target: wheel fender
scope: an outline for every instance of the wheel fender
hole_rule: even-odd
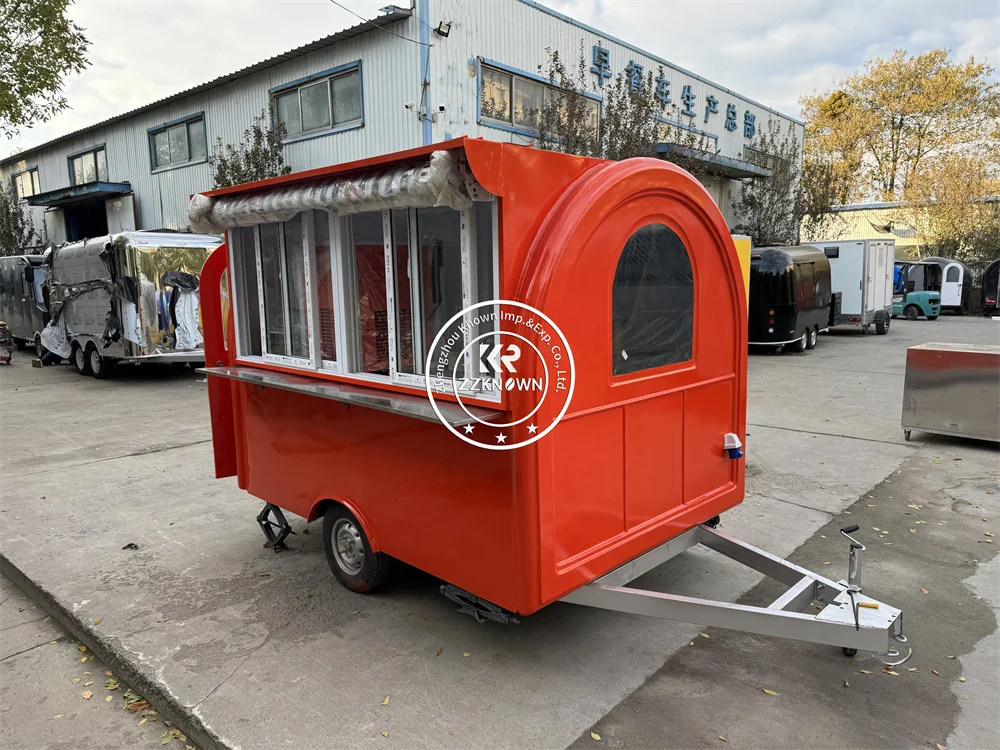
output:
[[[381,551],[374,529],[370,521],[355,503],[349,499],[332,495],[326,495],[318,498],[313,502],[307,517],[308,523],[318,519],[320,509],[329,502],[340,504],[352,513],[360,523],[373,553]]]

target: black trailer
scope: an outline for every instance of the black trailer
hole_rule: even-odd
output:
[[[982,314],[988,317],[996,315],[1000,310],[1000,258],[987,265],[982,278],[981,298],[980,302]]]
[[[815,347],[819,333],[829,328],[831,315],[832,291],[830,262],[823,251],[811,246],[755,248],[751,253],[748,320],[749,344],[781,347],[789,343],[800,352]]]

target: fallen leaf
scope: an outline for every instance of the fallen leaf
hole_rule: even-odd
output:
[[[595,732],[591,732],[590,734],[593,740],[597,741],[601,741],[601,736]]]
[[[943,745],[937,742],[935,746],[936,750],[947,750],[947,748]]]
[[[81,663],[83,663],[87,662],[88,658],[88,657],[85,656],[81,658]]]
[[[780,694],[772,690],[768,689],[762,689],[764,693],[769,695],[772,696],[779,696]]]
[[[962,677],[959,677],[959,681],[962,682],[966,682],[966,678],[964,676],[960,676]]]
[[[720,735],[718,737],[721,741],[726,742],[728,742],[726,738],[724,736]]]
[[[693,647],[695,644],[694,640],[689,643],[689,647]]]
[[[389,705],[390,701],[390,697],[388,696],[386,696],[382,703],[382,705]]]
[[[932,673],[936,675],[940,676],[939,672],[937,670],[933,670],[932,668]]]
[[[119,681],[116,679],[107,679],[106,682],[106,690],[115,690],[119,689],[120,685]]]
[[[952,655],[947,656],[948,659],[956,659],[956,656]]]
[[[862,670],[859,671],[864,674],[873,674],[873,672],[871,671],[862,669]]]
[[[57,644],[57,641],[53,640],[54,641],[50,641],[48,645],[53,645]]]
[[[81,652],[85,652],[87,651],[87,647],[84,645],[82,645],[78,647],[78,650]]]
[[[878,532],[882,531],[881,530],[880,528],[876,527],[872,527],[872,529]]]
[[[138,725],[140,726],[146,723],[149,720],[145,717],[144,717],[139,721]]]
[[[434,653],[435,658],[436,657],[439,656],[443,653],[443,649],[442,648],[438,648]]]
[[[959,696],[961,697],[959,698],[964,699],[968,699],[968,695],[966,694],[964,694]]]
[[[382,731],[380,736],[387,737],[389,736],[389,733],[386,731]]]
[[[910,533],[912,534],[916,534],[916,529],[909,529]]]
[[[84,671],[83,674],[89,676],[91,675],[91,672],[87,671]]]
[[[845,679],[844,682],[844,687],[849,689],[850,685],[849,681]]]
[[[831,565],[831,562],[827,561],[822,563],[824,564],[822,565]]]
[[[106,670],[105,673],[106,676],[113,676],[113,674],[111,670]]]
[[[84,683],[85,688],[86,687],[89,686],[93,684],[93,681],[88,681]]]
[[[992,533],[987,531],[988,532],[984,532],[984,535],[988,537],[993,537],[996,535]]]
[[[92,691],[87,690],[82,693],[82,697],[87,700],[90,700],[93,694]]]
[[[73,684],[76,684],[80,682],[81,680],[81,678],[74,678],[71,680]]]
[[[467,657],[471,656],[470,652],[463,652],[463,657]]]
[[[889,674],[893,676],[899,676],[897,672],[893,671],[891,668],[887,667],[883,667],[882,671],[887,674]]]
[[[920,589],[923,594],[929,594],[929,592],[926,588],[922,588]]]
[[[113,696],[109,696],[111,695],[107,696],[105,700],[106,702],[110,702],[113,701]]]
[[[704,633],[699,633],[700,636],[704,638],[709,639],[710,637],[708,634]]]
[[[58,714],[53,716],[54,719],[58,719],[63,718],[64,715],[62,714]]]
[[[93,625],[96,626],[100,625],[102,621],[102,618],[99,618],[93,621]]]
[[[922,509],[922,505],[916,504],[909,504],[907,507],[914,509]]]
[[[913,667],[907,669],[908,672],[916,672],[918,671],[917,668]]]
[[[146,708],[149,706],[148,702],[143,699],[129,704],[126,706],[131,712],[135,713]]]

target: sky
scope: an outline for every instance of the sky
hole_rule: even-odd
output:
[[[887,57],[898,47],[914,54],[945,46],[963,60],[972,55],[1000,68],[1000,0],[544,0],[548,6],[782,112],[799,117],[799,96],[818,90],[826,90],[876,56]],[[326,0],[78,0],[70,9],[71,18],[84,28],[91,43],[89,69],[66,80],[65,93],[72,108],[0,145],[3,157],[281,53],[360,22],[356,16]],[[337,0],[356,14],[369,18],[393,0]],[[396,4],[406,6],[410,0],[395,0]]]

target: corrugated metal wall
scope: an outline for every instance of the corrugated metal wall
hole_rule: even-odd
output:
[[[210,148],[216,141],[237,142],[254,117],[267,106],[270,88],[359,59],[363,67],[364,127],[290,143],[284,149],[285,159],[294,172],[421,145],[422,130],[416,109],[404,109],[404,103],[421,101],[422,46],[375,28],[359,36],[214,88],[95,130],[26,157],[25,166],[38,166],[42,192],[70,186],[66,155],[105,143],[109,181],[129,181],[135,193],[138,229],[187,227],[186,208],[190,194],[212,188],[209,167],[203,163],[152,173],[147,129],[203,111]],[[478,91],[475,59],[485,58],[534,74],[546,60],[546,48],[557,49],[575,65],[582,40],[589,65],[590,48],[603,38],[614,73],[633,60],[655,74],[661,63],[522,0],[426,0],[415,3],[415,13],[427,6],[429,18],[412,17],[390,26],[395,34],[415,40],[442,21],[453,22],[447,39],[430,32],[430,106],[437,120],[432,129],[435,142],[462,135],[525,143],[525,138],[476,122]],[[697,98],[693,125],[717,135],[722,155],[743,159],[743,112],[756,113],[758,129],[771,117],[789,120],[680,70],[665,68],[674,102],[679,102],[683,85],[690,84]],[[730,223],[733,181],[721,180],[708,186]],[[725,131],[725,109],[730,101],[738,106],[737,131]],[[704,123],[705,96],[716,95],[720,111]],[[3,178],[24,167],[7,164]],[[795,125],[801,142],[801,125]],[[446,112],[436,113],[442,103]]]

